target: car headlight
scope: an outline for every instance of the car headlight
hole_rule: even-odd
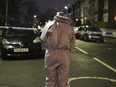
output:
[[[39,37],[36,37],[33,41],[33,43],[40,43],[41,41]]]
[[[4,44],[10,44],[10,43],[7,39],[3,39],[2,42]]]
[[[90,38],[93,36],[89,35],[89,39]]]

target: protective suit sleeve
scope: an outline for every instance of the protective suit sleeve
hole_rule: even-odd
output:
[[[42,30],[42,34],[41,34],[40,38],[42,41],[45,37],[47,33],[50,26],[53,25],[54,21],[49,21],[51,22],[48,22]]]
[[[70,37],[70,47],[72,50],[75,46],[76,39],[75,36],[74,29],[71,27],[68,32]]]

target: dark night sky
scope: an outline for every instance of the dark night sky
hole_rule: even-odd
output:
[[[68,6],[70,3],[71,7],[73,3],[74,4],[77,0],[23,0],[22,3],[22,4],[25,3],[25,5],[23,5],[20,9],[20,16],[19,17],[21,18],[19,18],[21,22],[21,23],[25,22],[25,16],[29,15],[27,13],[27,5],[28,7],[27,3],[31,1],[32,2],[36,2],[36,4],[38,8],[40,11],[41,12],[43,13],[47,11],[46,10],[50,8],[50,9],[53,8],[53,9],[57,8],[56,11],[63,11],[64,10],[64,6]]]
[[[31,1],[35,1],[37,4],[39,8],[42,12],[45,12],[46,9],[51,8],[57,8],[58,11],[62,11],[64,8],[64,6],[70,4],[71,5],[76,1],[78,0],[23,0],[26,2]]]

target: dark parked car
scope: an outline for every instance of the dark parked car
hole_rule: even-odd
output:
[[[100,28],[93,26],[89,26],[87,27],[83,27],[80,32],[81,32],[80,39],[84,40],[85,41],[95,41],[104,42],[104,39],[102,30]]]
[[[1,40],[1,55],[2,59],[5,59],[6,57],[8,58],[10,56],[22,56],[29,55],[27,56],[33,55],[37,55],[41,54],[41,43],[38,32],[35,30],[24,30],[16,29],[8,28],[10,29],[3,30]]]

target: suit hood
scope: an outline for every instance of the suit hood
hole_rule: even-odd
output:
[[[71,24],[71,22],[70,18],[63,16],[55,16],[56,23],[57,22],[62,22],[67,24]]]

